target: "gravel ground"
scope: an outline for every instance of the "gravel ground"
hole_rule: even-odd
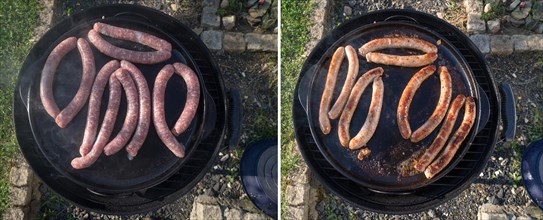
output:
[[[203,194],[215,197],[220,201],[223,206],[227,206],[231,203],[236,203],[247,197],[242,188],[238,174],[239,160],[242,155],[243,149],[251,143],[264,138],[276,138],[277,128],[277,55],[270,53],[257,52],[238,54],[226,54],[222,52],[215,52],[213,55],[222,73],[227,89],[234,88],[238,89],[242,97],[244,115],[242,135],[239,148],[231,150],[226,149],[220,152],[213,167],[191,191],[173,203],[152,212],[133,216],[111,216],[90,212],[75,206],[61,198],[44,185],[39,188],[42,193],[42,206],[37,218],[52,219],[138,219],[148,217],[155,219],[188,219],[191,211],[194,198]],[[91,7],[107,3],[136,3],[160,10],[178,19],[193,29],[199,27],[199,21],[201,6],[199,1],[192,2],[186,1],[112,1],[102,0],[93,2],[87,1],[66,1],[55,6],[55,15],[54,22],[58,22],[63,16]],[[171,4],[178,4],[177,11],[172,10]]]
[[[487,61],[498,85],[505,81],[512,85],[517,101],[517,115],[518,119],[516,137],[514,143],[505,143],[500,140],[484,170],[471,186],[455,198],[433,209],[424,212],[399,216],[379,214],[356,208],[351,204],[337,197],[320,186],[316,210],[321,219],[324,215],[340,219],[427,219],[435,218],[458,219],[476,219],[478,207],[485,203],[510,206],[533,206],[524,188],[519,180],[519,159],[523,150],[534,138],[531,134],[536,126],[540,126],[541,108],[543,104],[543,53],[525,53],[506,56],[487,56]],[[368,0],[346,0],[336,3],[333,8],[332,16],[338,25],[349,18],[379,9],[398,8],[410,8],[436,15],[440,11],[445,19],[460,29],[465,30],[465,16],[461,2],[440,0],[430,1],[396,0],[397,1],[383,0],[372,1]],[[352,15],[349,11],[346,7],[352,9]],[[533,124],[537,119],[538,125]],[[539,56],[539,60],[533,59]]]

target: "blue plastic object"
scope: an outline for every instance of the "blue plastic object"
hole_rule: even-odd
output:
[[[277,161],[278,157],[277,140],[267,140],[265,141],[259,141],[248,146],[245,150],[241,159],[240,166],[240,174],[243,186],[246,193],[254,204],[266,214],[275,219],[277,218],[277,214],[278,204],[277,200],[278,184],[278,166]]]
[[[543,149],[543,139],[539,140],[531,143],[525,150],[522,157],[521,172],[523,184],[534,204],[543,210]]]

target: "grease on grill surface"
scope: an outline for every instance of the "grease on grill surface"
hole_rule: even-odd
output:
[[[413,153],[410,158],[405,159],[398,164],[397,169],[397,173],[399,174],[399,178],[401,175],[402,177],[411,176],[417,175],[421,173],[414,168],[414,166],[420,158],[423,154],[424,154],[425,150],[424,148]]]

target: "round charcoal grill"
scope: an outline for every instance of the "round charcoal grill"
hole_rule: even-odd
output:
[[[406,10],[385,10],[370,13],[353,19],[334,30],[318,43],[306,60],[300,74],[295,91],[295,96],[293,107],[293,116],[296,138],[300,150],[306,162],[315,175],[326,188],[342,198],[361,208],[381,213],[400,214],[419,212],[439,205],[455,197],[472,183],[482,170],[493,151],[498,135],[498,126],[501,114],[500,99],[493,79],[479,50],[464,34],[453,26],[431,15],[419,12]],[[375,187],[376,183],[360,181],[357,177],[353,167],[341,166],[346,153],[327,152],[328,142],[321,146],[326,139],[312,132],[311,122],[314,112],[310,101],[315,98],[309,95],[314,89],[320,101],[321,88],[314,84],[318,79],[319,70],[327,53],[346,41],[352,35],[359,34],[359,30],[370,27],[364,31],[373,34],[384,27],[398,26],[415,26],[441,37],[447,50],[457,53],[464,64],[464,73],[469,78],[473,78],[476,89],[470,91],[479,97],[477,101],[479,126],[475,125],[465,142],[449,166],[430,181],[412,181],[407,184],[399,182],[397,187],[389,180],[389,186]],[[370,69],[376,67],[372,64],[365,64],[361,59],[361,69]],[[364,180],[380,180],[367,173]],[[505,124],[513,125],[505,127],[514,127],[514,122],[504,121]],[[343,79],[338,76],[338,88]],[[333,157],[339,157],[340,162],[334,161]],[[380,124],[384,121],[382,113]],[[370,143],[376,138],[375,134]],[[413,103],[418,102],[416,97]],[[512,116],[505,119],[514,119]],[[416,96],[424,93],[418,92]],[[378,143],[385,142],[377,140]]]
[[[102,213],[119,214],[139,213],[159,208],[185,194],[193,188],[210,168],[221,146],[225,135],[227,114],[239,114],[239,106],[230,105],[227,111],[226,95],[221,74],[210,53],[198,36],[187,27],[175,19],[159,11],[140,6],[130,5],[110,5],[92,8],[73,15],[61,21],[45,34],[31,50],[22,67],[15,90],[14,101],[14,118],[17,136],[21,150],[30,165],[43,182],[60,195],[79,206]],[[78,170],[71,168],[69,162],[78,155],[77,151],[81,142],[87,113],[87,104],[65,129],[58,128],[51,117],[45,114],[39,98],[39,81],[44,62],[53,47],[69,36],[84,37],[97,21],[142,31],[158,36],[173,44],[172,58],[162,63],[153,65],[137,65],[146,77],[151,90],[157,72],[167,63],[179,62],[187,64],[197,73],[201,87],[201,99],[195,118],[185,133],[176,138],[184,144],[187,152],[185,158],[179,160],[167,149],[158,137],[152,124],[145,142],[137,156],[132,160],[128,160],[124,149],[109,157],[103,155],[89,168]],[[80,70],[81,66],[77,49],[67,54],[60,64],[55,77],[54,88],[55,98],[61,108],[67,104],[77,89],[80,79],[69,75],[74,70]],[[168,83],[165,100],[167,122],[171,127],[177,119],[183,106],[186,88],[180,77],[174,76]],[[113,59],[100,53],[92,46],[94,54],[97,72],[106,62]],[[118,46],[139,50],[148,50],[140,45],[109,39]],[[108,97],[106,88],[102,102],[101,118],[103,117]],[[126,102],[122,101],[118,117],[123,118],[126,111]],[[112,137],[120,128],[123,120],[117,119]],[[232,132],[239,130],[239,122],[230,122]],[[74,83],[67,83],[62,80],[72,79]],[[80,78],[80,73],[73,74]]]

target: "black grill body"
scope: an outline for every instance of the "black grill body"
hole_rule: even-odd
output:
[[[429,29],[433,30],[445,38],[457,48],[468,63],[473,72],[476,82],[489,99],[488,105],[490,109],[488,121],[475,137],[467,152],[458,164],[446,175],[429,185],[408,191],[392,193],[375,191],[362,186],[344,176],[333,167],[324,157],[317,146],[310,131],[307,115],[302,107],[297,96],[300,84],[301,74],[294,92],[295,96],[293,103],[293,118],[297,143],[304,159],[314,174],[324,187],[345,200],[360,208],[376,212],[392,214],[403,214],[419,212],[435,207],[455,197],[468,187],[478,176],[483,169],[494,149],[498,135],[498,125],[500,117],[500,103],[494,80],[486,64],[484,57],[474,44],[459,30],[450,24],[434,16],[419,12],[406,10],[384,10],[366,14],[353,19],[330,32],[313,50],[306,60],[300,74],[306,73],[310,67],[317,63],[321,56],[338,39],[350,31],[363,25],[386,20],[391,18],[404,19],[408,22],[414,22]]]
[[[207,91],[209,102],[214,104],[206,107],[214,108],[213,114],[208,117],[213,120],[207,120],[204,125],[203,137],[198,146],[194,146],[192,154],[183,159],[184,163],[180,168],[165,180],[150,187],[131,192],[121,193],[109,193],[97,192],[80,185],[58,172],[40,150],[33,135],[29,120],[27,109],[23,101],[25,95],[16,90],[14,96],[14,118],[17,137],[21,151],[31,167],[42,181],[54,191],[63,197],[77,205],[92,211],[108,214],[119,214],[124,215],[141,213],[157,209],[168,203],[170,203],[189,192],[203,177],[213,164],[220,148],[223,144],[226,128],[227,113],[226,96],[221,74],[208,49],[196,34],[177,20],[157,10],[135,5],[108,5],[89,9],[73,15],[56,26],[58,33],[48,33],[42,38],[50,38],[59,33],[64,33],[72,26],[80,24],[90,19],[96,19],[102,16],[114,16],[122,13],[128,17],[132,16],[136,19],[144,19],[161,27],[164,32],[169,33],[180,42],[190,55],[199,70],[200,76]],[[31,51],[21,70],[22,74],[29,66],[31,61],[37,59],[31,55],[44,50],[51,45],[41,45],[37,44]],[[21,79],[19,79],[16,89],[20,87]]]

